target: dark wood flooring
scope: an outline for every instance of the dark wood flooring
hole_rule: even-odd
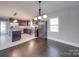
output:
[[[55,41],[49,40],[38,38],[31,40],[27,42],[13,47],[6,49],[5,49],[1,51],[0,52],[0,57],[74,57],[79,56],[79,48],[78,48],[71,46],[61,43]]]

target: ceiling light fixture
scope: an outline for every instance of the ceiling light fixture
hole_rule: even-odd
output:
[[[41,14],[41,1],[38,1],[39,5],[39,16],[35,17],[34,20],[39,20],[47,18],[47,15],[45,14]]]
[[[16,19],[12,22],[14,23],[17,23],[18,21]]]
[[[44,13],[43,18],[47,18],[47,15],[45,14]]]
[[[38,16],[39,21],[41,19],[43,18],[40,16]]]
[[[34,20],[37,20],[37,17],[35,17]]]

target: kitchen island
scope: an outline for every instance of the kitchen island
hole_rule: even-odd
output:
[[[19,30],[17,31],[12,31],[12,42],[17,41],[21,39],[21,31]]]

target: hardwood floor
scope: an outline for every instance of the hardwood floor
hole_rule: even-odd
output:
[[[79,48],[74,47],[61,43],[55,41],[49,40],[38,38],[31,40],[27,42],[13,47],[0,51],[0,57],[60,57],[58,56],[66,57],[73,56],[71,57],[75,56],[79,56]]]

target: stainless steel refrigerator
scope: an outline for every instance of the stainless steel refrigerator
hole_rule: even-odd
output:
[[[45,38],[47,38],[47,21],[40,21],[39,24],[38,29],[36,29],[36,37]]]

